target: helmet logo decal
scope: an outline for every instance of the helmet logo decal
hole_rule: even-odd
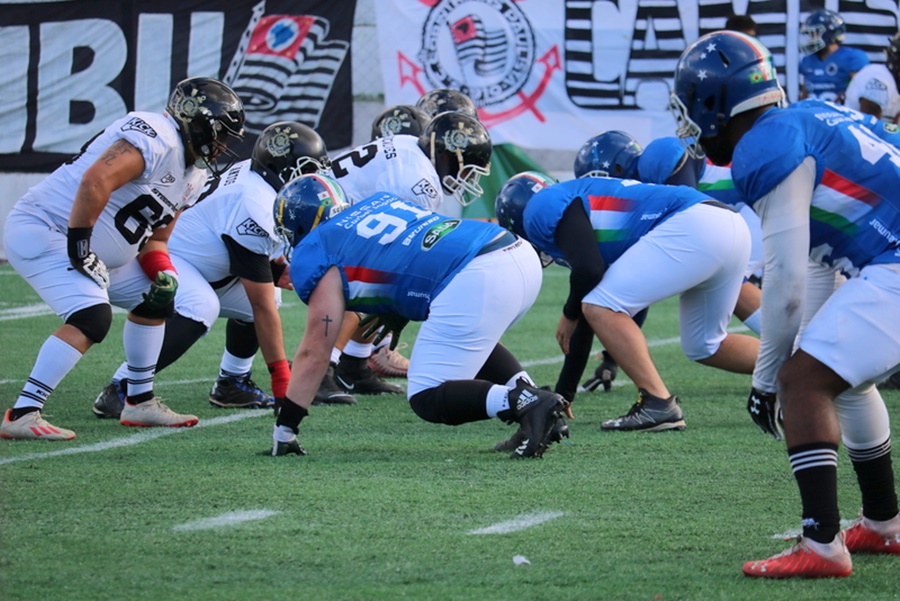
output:
[[[292,138],[298,138],[297,134],[292,132],[290,127],[279,127],[275,129],[274,134],[266,140],[266,150],[274,157],[282,157],[287,156],[291,153],[292,147]]]
[[[470,137],[475,133],[471,128],[467,128],[462,124],[460,124],[459,128],[454,130],[449,130],[444,134],[443,139],[444,144],[448,151],[457,152],[465,150],[469,145]]]
[[[199,95],[199,90],[193,88],[190,96],[182,95],[174,102],[174,108],[179,119],[188,120],[196,116],[200,111],[202,103],[206,100],[205,96]]]

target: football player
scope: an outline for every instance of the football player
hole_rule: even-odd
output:
[[[432,118],[418,137],[403,134],[377,138],[332,159],[330,173],[340,184],[352,204],[377,192],[389,192],[428,210],[438,209],[445,193],[463,203],[483,192],[478,181],[490,171],[491,140],[484,126],[474,118],[455,112],[446,112]],[[333,349],[332,361],[336,363],[335,378],[339,385],[352,394],[402,393],[403,388],[380,378],[368,363],[374,348],[359,331],[348,341],[355,328],[353,315],[347,317],[344,333],[338,343],[341,349]]]
[[[843,103],[846,89],[853,76],[869,63],[868,56],[860,49],[844,46],[846,27],[844,20],[838,13],[825,9],[819,9],[810,14],[804,22],[800,29],[802,59],[799,64],[800,88],[800,100],[810,98]]]
[[[526,433],[523,442],[511,453],[512,458],[540,457],[549,444],[566,401],[554,393],[536,388],[518,361],[498,342],[501,335],[530,309],[539,292],[542,278],[540,261],[532,248],[498,226],[488,222],[447,218],[391,193],[379,192],[341,211],[347,202],[337,182],[320,175],[306,175],[287,184],[276,198],[275,219],[294,248],[290,270],[296,293],[309,307],[304,337],[296,352],[286,398],[280,399],[280,409],[273,432],[273,455],[305,454],[296,437],[316,393],[310,382],[320,379],[330,362],[327,344],[334,344],[345,312],[357,310],[377,316],[388,330],[397,330],[407,321],[422,321],[410,358],[408,398],[414,413],[428,422],[455,425],[496,417],[518,425]]]
[[[638,400],[625,415],[600,424],[604,431],[649,431],[684,430],[685,422],[678,398],[670,392],[653,364],[643,333],[632,317],[653,303],[677,295],[680,300],[681,343],[686,355],[696,362],[738,373],[752,373],[759,342],[755,337],[726,332],[739,292],[750,249],[750,236],[745,222],[730,208],[697,191],[683,186],[660,186],[606,177],[585,177],[559,183],[538,172],[526,172],[509,178],[496,199],[496,213],[499,223],[532,243],[542,252],[571,269],[570,288],[555,335],[563,354],[570,353],[573,335],[582,317],[638,388]]]
[[[169,241],[169,253],[180,276],[180,284],[175,296],[174,315],[168,319],[156,371],[160,371],[181,357],[196,341],[205,336],[217,318],[226,318],[226,347],[221,360],[219,376],[208,395],[212,406],[227,408],[263,408],[271,405],[271,398],[255,384],[251,377],[252,364],[257,351],[261,349],[269,370],[274,396],[283,396],[289,376],[279,312],[280,290],[275,286],[290,287],[282,240],[275,232],[271,209],[277,190],[299,174],[325,169],[328,161],[325,143],[313,129],[298,122],[276,122],[261,132],[253,147],[251,158],[237,163],[220,178],[210,180],[201,201],[183,213]],[[119,417],[126,391],[123,382],[126,367],[124,363],[94,403],[93,412],[99,417]],[[333,380],[333,373],[327,373],[319,392],[318,402],[337,404],[353,404],[355,400],[337,387]]]
[[[747,406],[753,420],[765,432],[779,437],[781,415],[789,459],[802,501],[802,535],[795,546],[768,559],[748,562],[742,568],[747,576],[767,578],[850,576],[853,553],[900,554],[900,521],[891,456],[891,435],[887,409],[875,385],[900,365],[900,153],[853,117],[822,107],[778,108],[784,98],[769,50],[755,39],[733,32],[715,32],[702,37],[684,51],[676,67],[671,103],[681,137],[694,157],[705,155],[717,165],[731,164],[735,189],[760,217],[766,261],[762,298],[761,343]],[[862,517],[842,531],[837,496],[837,458],[842,440],[855,471],[862,497]]]
[[[80,153],[27,192],[14,207],[5,224],[4,241],[9,262],[64,322],[43,344],[25,386],[0,425],[0,437],[11,439],[69,440],[76,437],[73,431],[50,425],[40,413],[50,394],[93,344],[102,342],[112,322],[111,302],[130,310],[123,334],[127,366],[122,375],[128,382],[128,395],[119,419],[126,426],[194,426],[198,418],[173,412],[154,395],[152,378],[164,335],[164,319],[170,315],[179,279],[166,247],[178,214],[197,200],[209,172],[218,177],[237,158],[227,147],[230,140],[242,138],[244,115],[242,101],[228,86],[214,79],[197,77],[181,81],[171,94],[165,113],[131,112],[87,142]]]
[[[846,91],[845,105],[849,107],[874,116],[889,123],[897,123],[900,118],[900,92],[898,92],[898,82],[900,82],[900,33],[896,33],[891,39],[885,50],[886,60],[884,64],[877,63],[864,66],[851,80]]]

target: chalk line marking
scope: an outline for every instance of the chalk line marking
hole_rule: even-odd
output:
[[[497,523],[487,527],[469,531],[467,534],[471,535],[494,534],[504,534],[519,531],[556,519],[565,515],[565,512],[535,512],[533,513],[523,514],[511,520]]]
[[[202,420],[192,428],[154,428],[143,430],[133,435],[89,445],[74,447],[67,447],[59,450],[37,453],[5,458],[0,458],[0,465],[67,455],[103,451],[111,449],[136,445],[159,438],[205,427],[210,427],[251,418],[272,415],[270,411],[248,410],[226,416]],[[6,444],[16,444],[14,441]],[[60,443],[44,443],[48,444],[62,444]]]
[[[175,531],[197,531],[214,529],[232,526],[251,521],[262,520],[281,513],[280,511],[264,510],[249,510],[229,512],[214,517],[201,519],[183,524],[177,525],[171,529]]]

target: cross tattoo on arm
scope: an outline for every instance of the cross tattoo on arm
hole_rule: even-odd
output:
[[[328,329],[329,325],[333,320],[327,315],[321,320],[325,323],[325,327],[324,336],[327,337],[328,335]]]

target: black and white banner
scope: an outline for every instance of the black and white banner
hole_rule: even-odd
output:
[[[352,98],[350,68],[350,44],[356,0],[233,0],[229,2],[210,0],[78,0],[74,1],[0,4],[0,138],[0,171],[49,171],[78,151],[86,140],[129,110],[163,111],[173,85],[187,76],[215,76],[232,86],[245,101],[247,138],[239,153],[247,157],[256,134],[275,120],[297,120],[317,129],[330,149],[350,146],[352,133]]]
[[[798,97],[799,27],[811,11],[824,7],[841,13],[847,24],[846,45],[864,49],[873,62],[884,62],[883,49],[898,28],[898,0],[411,0],[376,0],[382,71],[387,104],[410,104],[429,88],[450,87],[463,90],[472,97],[495,142],[510,142],[529,148],[575,150],[589,137],[606,129],[624,129],[644,143],[656,137],[673,135],[674,123],[666,108],[675,65],[683,50],[701,35],[722,27],[730,13],[750,14],[758,25],[758,37],[772,52],[781,78],[791,100]]]

